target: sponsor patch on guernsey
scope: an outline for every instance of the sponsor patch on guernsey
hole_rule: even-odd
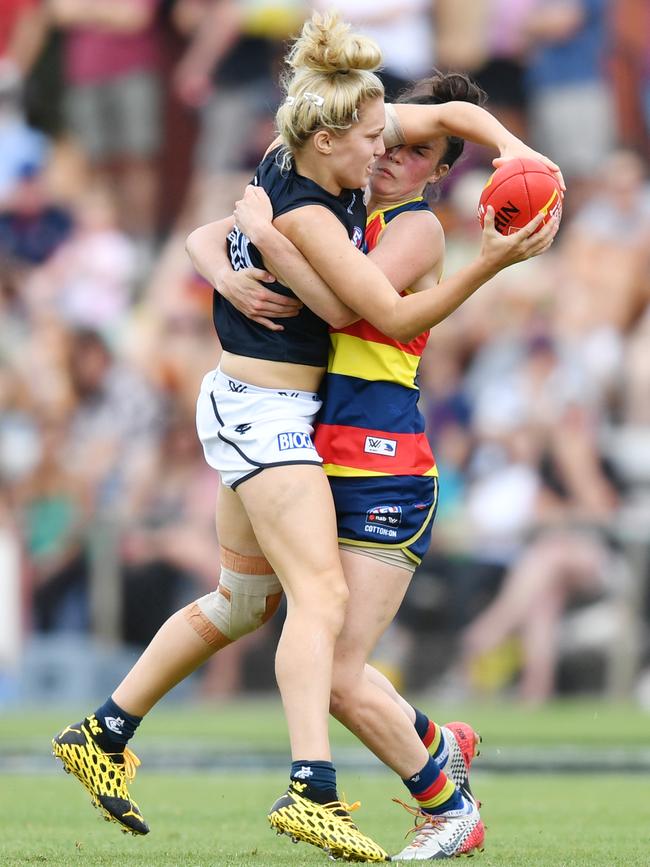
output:
[[[390,439],[370,436],[366,436],[364,450],[365,453],[373,454],[377,454],[394,457],[396,455],[397,447],[397,441]]]
[[[314,449],[313,443],[309,434],[300,430],[299,432],[285,432],[277,435],[278,447],[280,451],[295,449]]]

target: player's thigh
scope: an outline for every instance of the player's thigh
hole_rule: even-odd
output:
[[[261,548],[281,581],[289,599],[326,592],[329,584],[332,591],[340,591],[345,585],[339,556],[335,513],[329,484],[321,466],[313,464],[295,464],[268,468],[240,484],[237,490]]]
[[[350,676],[358,676],[381,636],[394,618],[401,604],[412,577],[410,570],[363,555],[341,550],[340,556],[349,593],[344,624],[335,648],[335,665]]]
[[[239,554],[250,556],[264,556],[253,530],[249,517],[238,494],[226,485],[220,484],[216,507],[216,527],[218,540],[221,545]]]

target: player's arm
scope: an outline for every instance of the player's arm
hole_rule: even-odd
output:
[[[545,156],[533,150],[511,133],[492,115],[480,106],[460,101],[453,101],[438,105],[395,104],[387,106],[387,121],[384,136],[386,147],[401,143],[412,144],[442,136],[456,136],[498,150],[500,155],[492,163],[498,167],[504,161],[515,158],[530,158],[540,160],[554,172],[564,191],[565,185],[559,167]]]
[[[271,318],[295,316],[303,302],[317,315],[333,327],[340,328],[359,318],[331,290],[290,241],[279,232],[272,229],[270,221],[272,215],[266,194],[259,188],[250,186],[249,190],[259,198],[260,192],[264,201],[262,208],[237,204],[242,213],[249,213],[248,221],[244,221],[240,214],[241,229],[255,244],[262,254],[266,265],[272,273],[258,269],[249,269],[234,272],[226,252],[226,239],[234,224],[232,217],[195,229],[186,241],[186,249],[197,271],[243,314],[273,330],[283,330],[280,324],[272,322]],[[277,279],[295,293],[300,301],[275,293],[259,282]],[[255,221],[261,222],[261,213],[266,211],[266,202],[269,206],[267,226],[273,231],[255,234]]]
[[[432,284],[437,282],[441,272],[444,253],[444,234],[439,221],[431,211],[406,212],[393,219],[382,233],[377,247],[368,255],[382,271],[398,293],[412,287],[426,275],[432,275]],[[272,219],[272,208],[265,191],[249,184],[242,199],[236,203],[235,216],[238,226],[262,252],[271,269],[281,274],[282,279],[311,309],[320,300],[319,295],[327,296],[321,279],[287,238],[269,225]],[[346,308],[344,315],[356,318],[356,314]],[[269,257],[274,256],[277,261],[271,262]],[[287,263],[294,263],[289,269]]]
[[[261,188],[249,184],[242,199],[236,202],[234,216],[237,226],[255,245],[262,254],[266,266],[276,275],[280,282],[291,289],[311,311],[335,328],[341,328],[358,319],[357,314],[344,304],[288,238],[279,231],[273,229],[271,222],[273,217],[272,207],[266,192]],[[310,210],[316,209],[324,214],[331,213],[321,206],[309,206]],[[299,208],[295,213],[301,214],[305,208]]]
[[[358,315],[341,302],[289,240],[271,225],[272,209],[267,196],[261,188],[249,186],[235,208],[235,218],[239,227],[255,244],[265,257],[266,264],[312,309],[336,327],[343,327],[357,319]],[[378,246],[370,253],[370,257],[386,276],[397,292],[412,288],[427,276],[431,278],[428,285],[435,285],[440,274],[444,252],[444,234],[438,220],[430,211],[403,213],[391,222],[382,234]]]
[[[430,328],[442,321],[467,300],[482,284],[475,281],[460,281],[453,277],[440,280],[444,259],[444,232],[440,223],[432,212],[420,211],[400,214],[390,222],[381,235],[377,246],[368,256],[378,266],[399,292],[409,288],[415,292],[431,290],[433,298],[430,309]]]
[[[282,325],[271,320],[295,316],[302,305],[300,301],[274,292],[264,285],[264,281],[273,282],[276,277],[262,269],[248,268],[234,272],[226,251],[227,237],[235,224],[232,216],[201,227],[193,231],[186,240],[186,249],[195,268],[218,292],[246,316],[273,331],[284,330]]]
[[[500,235],[494,227],[494,210],[489,208],[486,218],[481,251],[476,259],[447,280],[445,299],[441,304],[437,295],[437,287],[401,297],[396,292],[394,287],[371,259],[352,246],[344,229],[334,215],[320,207],[308,206],[276,218],[275,226],[290,239],[342,301],[388,336],[404,342],[410,340],[448,315],[460,303],[504,267],[539,254],[549,247],[557,230],[557,221],[550,221],[537,232],[544,216],[540,214],[520,231],[507,236]]]

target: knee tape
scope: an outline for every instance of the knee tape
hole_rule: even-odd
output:
[[[222,564],[220,580],[216,590],[202,597],[188,607],[187,618],[195,630],[210,644],[228,643],[258,628],[269,619],[278,607],[282,594],[281,584],[264,558],[240,555],[222,548]]]

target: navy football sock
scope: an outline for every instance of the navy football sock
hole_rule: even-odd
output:
[[[134,734],[143,718],[128,713],[121,708],[109,697],[105,703],[97,709],[89,719],[90,729],[94,739],[102,749],[110,753],[123,752],[125,747]],[[93,727],[92,716],[97,721]],[[100,731],[96,731],[98,722]]]
[[[304,760],[302,761],[294,761],[291,766],[290,777],[291,781],[296,783],[296,787],[301,794],[319,803],[327,803],[338,800],[336,784],[336,771],[334,766],[331,762],[319,760],[315,761]]]

